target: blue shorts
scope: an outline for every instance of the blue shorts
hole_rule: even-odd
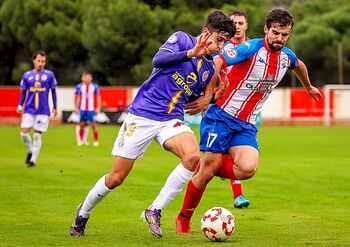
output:
[[[247,122],[242,121],[230,115],[224,111],[216,105],[212,105],[208,110],[203,118],[201,122],[200,129],[200,150],[218,153],[227,153],[229,148],[234,146],[247,145],[251,146],[255,148],[259,151],[259,147],[257,138],[257,134],[258,130],[255,125]]]
[[[95,122],[95,120],[96,112],[94,111],[87,111],[81,110],[80,113],[80,122]]]

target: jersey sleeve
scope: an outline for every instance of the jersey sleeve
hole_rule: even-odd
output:
[[[77,84],[79,85],[76,85],[75,91],[75,95],[80,95],[81,93],[81,83]]]
[[[259,50],[262,45],[262,43],[260,39],[256,40],[249,40],[240,44],[236,46],[233,44],[228,42],[224,47],[223,52],[219,54],[219,55],[223,61],[225,67],[233,65],[247,60],[252,56]]]
[[[51,83],[50,88],[52,89],[56,89],[57,85],[57,81],[53,72],[51,71],[50,75],[51,73]]]
[[[282,50],[285,54],[286,53],[290,61],[290,63],[288,69],[291,69],[292,70],[296,68],[297,67],[298,67],[299,62],[297,61],[299,61],[297,57],[293,51],[286,47],[283,47]]]
[[[188,35],[183,32],[179,31],[172,34],[167,40],[159,49],[160,50],[165,50],[174,53],[183,51],[187,51],[189,49],[186,43],[187,43],[186,40],[188,39]]]
[[[97,83],[93,83],[94,89],[94,94],[96,95],[100,95],[99,87],[98,87]]]
[[[25,72],[23,75],[20,83],[22,91],[23,90],[28,90],[28,86],[26,74]]]

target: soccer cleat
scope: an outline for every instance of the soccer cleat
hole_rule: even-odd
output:
[[[190,226],[190,220],[183,217],[179,215],[178,215],[176,219],[176,233],[181,234],[189,234],[191,233]]]
[[[77,144],[77,146],[82,146],[84,143],[82,141],[78,141]]]
[[[35,165],[35,163],[31,161],[32,162],[28,162],[30,163],[26,166],[29,167],[34,167]]]
[[[148,223],[148,226],[151,233],[155,236],[159,238],[163,237],[162,236],[162,231],[160,227],[161,210],[153,209],[155,210],[146,209],[146,210],[142,212],[141,217],[144,221]]]
[[[94,148],[95,147],[99,146],[99,142],[98,141],[94,141],[93,144]]]
[[[30,164],[31,156],[32,158],[32,153],[28,153],[25,161],[26,164]]]
[[[85,218],[79,215],[80,209],[81,211],[82,204],[80,204],[77,209],[77,211],[75,217],[73,221],[72,227],[70,227],[70,235],[73,236],[78,236],[76,237],[84,236],[85,234],[85,227],[87,222],[89,218]]]
[[[87,141],[85,141],[84,140],[83,145],[88,146],[91,144]]]
[[[242,195],[234,199],[234,207],[237,208],[245,208],[249,206],[250,202],[250,201],[246,199],[246,198]]]

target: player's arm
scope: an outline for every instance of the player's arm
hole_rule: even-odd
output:
[[[16,110],[17,113],[22,113],[23,111],[23,107],[25,100],[27,92],[27,90],[26,89],[22,89],[21,91],[20,100],[19,98],[19,103]]]
[[[79,108],[80,98],[80,94],[75,94],[74,101],[74,111],[77,113],[79,113]]]
[[[56,117],[57,115],[57,97],[56,90],[57,89],[53,88],[51,90],[53,104],[53,108],[52,113],[53,117]]]
[[[97,102],[96,103],[96,111],[97,113],[101,112],[101,96],[99,93],[96,98]]]
[[[312,98],[317,101],[323,97],[319,90],[316,87],[312,86],[309,78],[307,68],[305,64],[300,60],[298,60],[298,66],[294,69],[292,70],[294,74],[295,74],[302,84],[305,89]]]

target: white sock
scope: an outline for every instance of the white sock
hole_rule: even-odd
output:
[[[105,184],[105,179],[106,175],[103,176],[103,177],[99,179],[95,185],[89,192],[84,201],[81,209],[79,214],[83,217],[85,218],[89,218],[94,207],[108,194],[111,190],[106,187]]]
[[[89,130],[89,126],[85,126],[84,129],[83,141],[86,142],[87,142]]]
[[[81,140],[80,139],[80,126],[78,125],[76,125],[76,136],[77,142],[78,144]]]
[[[34,138],[32,150],[32,156],[30,161],[35,163],[39,154],[42,144],[41,137],[41,133],[39,133],[35,132],[33,136]]]
[[[182,190],[184,184],[187,184],[188,182],[192,177],[194,173],[188,170],[180,163],[171,173],[168,177],[166,182],[157,197],[154,201],[150,207],[150,209],[154,210],[155,209],[162,209],[166,207]]]
[[[21,133],[21,137],[24,144],[26,148],[28,153],[32,153],[32,146],[31,137],[29,133],[25,133],[21,132],[20,135]]]

